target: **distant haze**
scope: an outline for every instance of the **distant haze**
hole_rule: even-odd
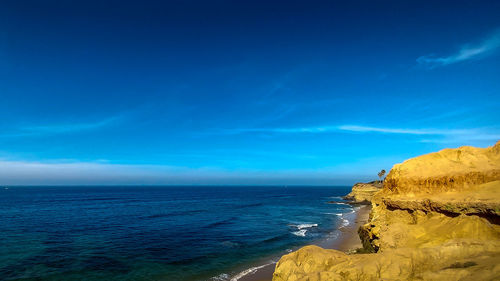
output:
[[[373,180],[373,176],[366,176],[354,174],[340,174],[334,171],[313,171],[309,172],[299,171],[250,171],[240,172],[209,169],[194,169],[152,166],[139,166],[113,165],[93,163],[75,163],[53,164],[12,162],[0,162],[0,177],[4,185],[137,185],[189,185],[193,184],[200,185],[212,185],[217,184],[230,185],[350,185],[357,180]]]

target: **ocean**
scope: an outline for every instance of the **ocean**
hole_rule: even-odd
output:
[[[0,189],[0,280],[173,280],[177,281],[206,280],[234,280],[246,274],[252,268],[277,261],[280,256],[301,246],[325,239],[335,240],[339,233],[339,227],[348,223],[346,214],[353,212],[353,208],[345,204],[326,204],[331,200],[338,200],[350,191],[350,187],[286,186],[91,186],[80,187],[70,186],[44,187],[12,187]]]

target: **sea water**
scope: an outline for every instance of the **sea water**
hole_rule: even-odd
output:
[[[343,214],[352,213],[350,205],[326,203],[350,192],[348,187],[284,186],[101,186],[84,187],[66,186],[44,187],[12,187],[0,189],[0,280],[9,280],[215,280],[234,280],[265,264],[275,262],[280,256],[300,246],[326,238],[335,238],[336,230],[347,222]]]

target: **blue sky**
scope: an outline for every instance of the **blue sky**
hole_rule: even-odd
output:
[[[500,140],[500,1],[162,1],[3,1],[0,5],[0,184],[346,184],[375,179],[378,172],[408,158],[446,148],[467,145],[486,147]]]

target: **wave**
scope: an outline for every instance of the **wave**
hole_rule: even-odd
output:
[[[333,202],[330,204],[339,205],[349,205],[350,207],[350,204],[342,202]]]
[[[270,198],[289,198],[293,196],[290,195],[273,195],[269,196],[266,197]]]
[[[269,238],[262,241],[263,243],[267,243],[272,242],[280,241],[287,238],[288,234],[284,234],[286,235],[280,235]]]
[[[317,224],[300,224],[296,226],[296,227],[300,230],[307,228],[317,227],[319,225]]]
[[[222,281],[229,280],[229,275],[225,273],[223,273],[219,275],[211,278],[208,280],[215,281]]]
[[[301,237],[305,237],[306,235],[307,230],[310,228],[316,227],[319,225],[316,223],[303,223],[305,224],[292,225],[294,224],[288,225],[295,228],[299,230],[291,232],[294,235]]]
[[[206,212],[206,210],[183,210],[181,211],[175,211],[163,213],[154,214],[150,215],[144,216],[141,218],[148,219],[153,219],[166,217],[179,216],[193,215],[196,214]]]
[[[273,261],[272,261],[268,263],[260,266],[252,267],[241,272],[230,279],[230,281],[236,281],[247,275],[252,274],[253,274],[259,270],[260,269],[265,267],[277,263]]]
[[[234,207],[238,209],[247,208],[256,207],[264,205],[263,203],[254,203],[250,204],[243,205],[237,206]]]
[[[238,218],[235,217],[231,217],[231,218],[214,222],[207,225],[202,228],[212,228],[224,225],[231,224]]]
[[[307,229],[301,229],[301,230],[293,232],[291,233],[294,235],[301,237],[305,237],[306,235]]]
[[[240,244],[236,242],[228,241],[224,241],[220,243],[223,246],[229,248],[233,248],[240,247]]]
[[[340,234],[339,230],[337,230],[330,232],[327,236],[327,240],[335,240],[339,238]]]
[[[153,214],[155,215],[150,215],[145,217],[145,218],[150,219],[161,218],[165,217],[169,217],[172,215],[168,214]]]
[[[299,224],[297,225],[291,224],[288,226],[294,227],[300,230],[308,228],[316,227],[319,225],[315,223],[305,223],[303,224]]]
[[[338,213],[326,212],[327,213],[322,213],[326,215],[331,215],[342,216],[342,213]]]
[[[340,227],[338,228],[342,228],[348,226],[350,224],[349,220],[348,220],[344,218],[342,218],[342,222]]]
[[[80,202],[93,201],[107,201],[122,200],[126,200],[129,198],[117,197],[98,197],[94,198],[78,198],[60,199],[50,199],[50,202],[71,202],[76,201]]]

